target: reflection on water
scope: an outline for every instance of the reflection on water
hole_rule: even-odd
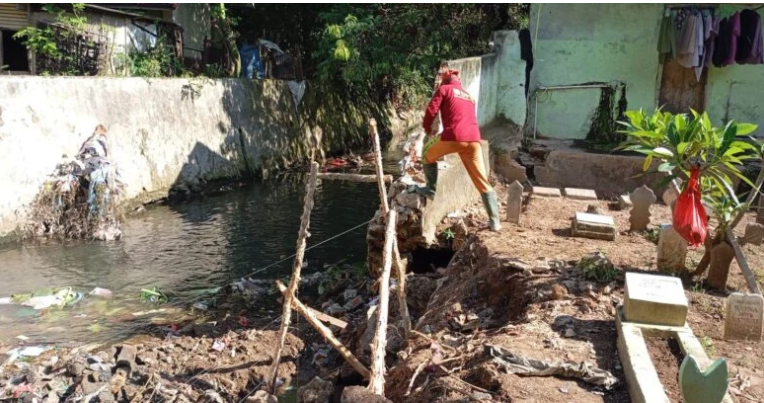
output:
[[[294,253],[304,194],[303,174],[288,174],[279,179],[254,184],[230,193],[174,206],[152,206],[139,217],[129,220],[124,227],[122,240],[113,242],[55,241],[0,246],[0,297],[27,292],[42,288],[70,286],[85,293],[95,287],[108,288],[114,292],[115,298],[109,301],[87,298],[73,309],[40,316],[26,308],[0,305],[0,343],[20,334],[45,340],[100,339],[107,334],[131,332],[137,325],[130,314],[136,310],[153,308],[139,303],[138,297],[142,288],[156,286],[177,296],[175,300],[189,300],[201,290],[226,284]],[[370,219],[379,203],[376,184],[323,181],[316,192],[308,247]],[[324,263],[332,263],[344,259],[352,263],[366,260],[365,226],[347,235],[307,252],[307,273],[320,269]],[[292,265],[290,259],[256,276],[262,278],[273,278],[288,275]],[[104,312],[109,313],[110,321],[102,318]]]

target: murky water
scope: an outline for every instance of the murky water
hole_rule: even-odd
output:
[[[115,296],[109,300],[87,297],[72,308],[42,312],[16,306],[0,305],[0,344],[22,334],[38,341],[84,341],[101,342],[108,338],[129,337],[139,326],[128,318],[139,309],[150,310],[156,307],[140,302],[141,289],[155,286],[172,295],[175,302],[192,300],[200,291],[227,284],[293,254],[303,205],[304,187],[303,174],[289,174],[281,178],[253,184],[241,189],[217,196],[173,206],[151,206],[141,216],[129,220],[123,227],[123,239],[115,242],[53,241],[0,246],[0,297],[52,287],[70,287],[85,293],[98,286],[112,290]],[[378,204],[376,184],[323,181],[316,190],[308,247],[371,219]],[[363,262],[366,256],[365,225],[349,234],[308,251],[306,274],[321,269],[324,264],[344,260],[348,263]],[[260,278],[277,278],[290,274],[292,260],[288,260],[256,276]]]

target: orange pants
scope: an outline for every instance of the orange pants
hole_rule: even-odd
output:
[[[486,174],[485,163],[483,157],[481,142],[438,141],[427,150],[422,161],[426,164],[434,163],[441,158],[446,155],[454,153],[458,154],[476,188],[481,194],[492,190]]]

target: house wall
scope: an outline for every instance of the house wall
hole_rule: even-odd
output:
[[[664,8],[664,4],[532,4],[530,16],[535,63],[531,78],[533,87],[583,84],[589,82],[609,82],[620,81],[626,83],[626,94],[629,109],[643,108],[650,110],[656,109],[662,66],[658,63],[657,45],[660,22]],[[764,84],[764,65],[744,66],[734,65],[723,68],[710,68],[706,90],[706,109],[714,122],[721,124],[724,119],[752,122],[764,127],[764,105],[757,94]],[[585,139],[600,97],[600,89],[581,89],[553,90],[537,93],[538,105],[533,100],[529,106],[531,113],[537,111],[534,120],[539,134],[550,138],[569,139]],[[731,14],[737,7],[722,5],[719,10],[723,16]]]
[[[188,59],[194,59],[201,60],[204,48],[204,39],[210,37],[210,9],[208,3],[180,3],[177,9],[173,13],[173,22],[183,27],[184,57]]]
[[[526,118],[525,77],[526,62],[521,59],[521,49],[517,31],[495,31],[494,36],[497,58],[495,70],[496,74],[496,116],[501,116],[519,125],[523,124]]]

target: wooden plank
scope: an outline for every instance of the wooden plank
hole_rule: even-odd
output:
[[[26,9],[26,5],[21,4],[25,9],[19,10],[17,9],[17,5],[21,5],[18,3],[7,3],[5,4],[0,4],[0,28],[16,30],[26,27],[28,24],[28,13]]]
[[[318,178],[322,180],[342,180],[351,182],[372,183],[377,183],[377,175],[349,174],[351,173],[319,173]],[[383,179],[385,183],[392,183],[393,178],[392,175],[384,175]]]
[[[347,322],[341,320],[309,307],[306,307],[312,314],[316,316],[316,318],[324,322],[338,327],[344,330],[347,326]]]

